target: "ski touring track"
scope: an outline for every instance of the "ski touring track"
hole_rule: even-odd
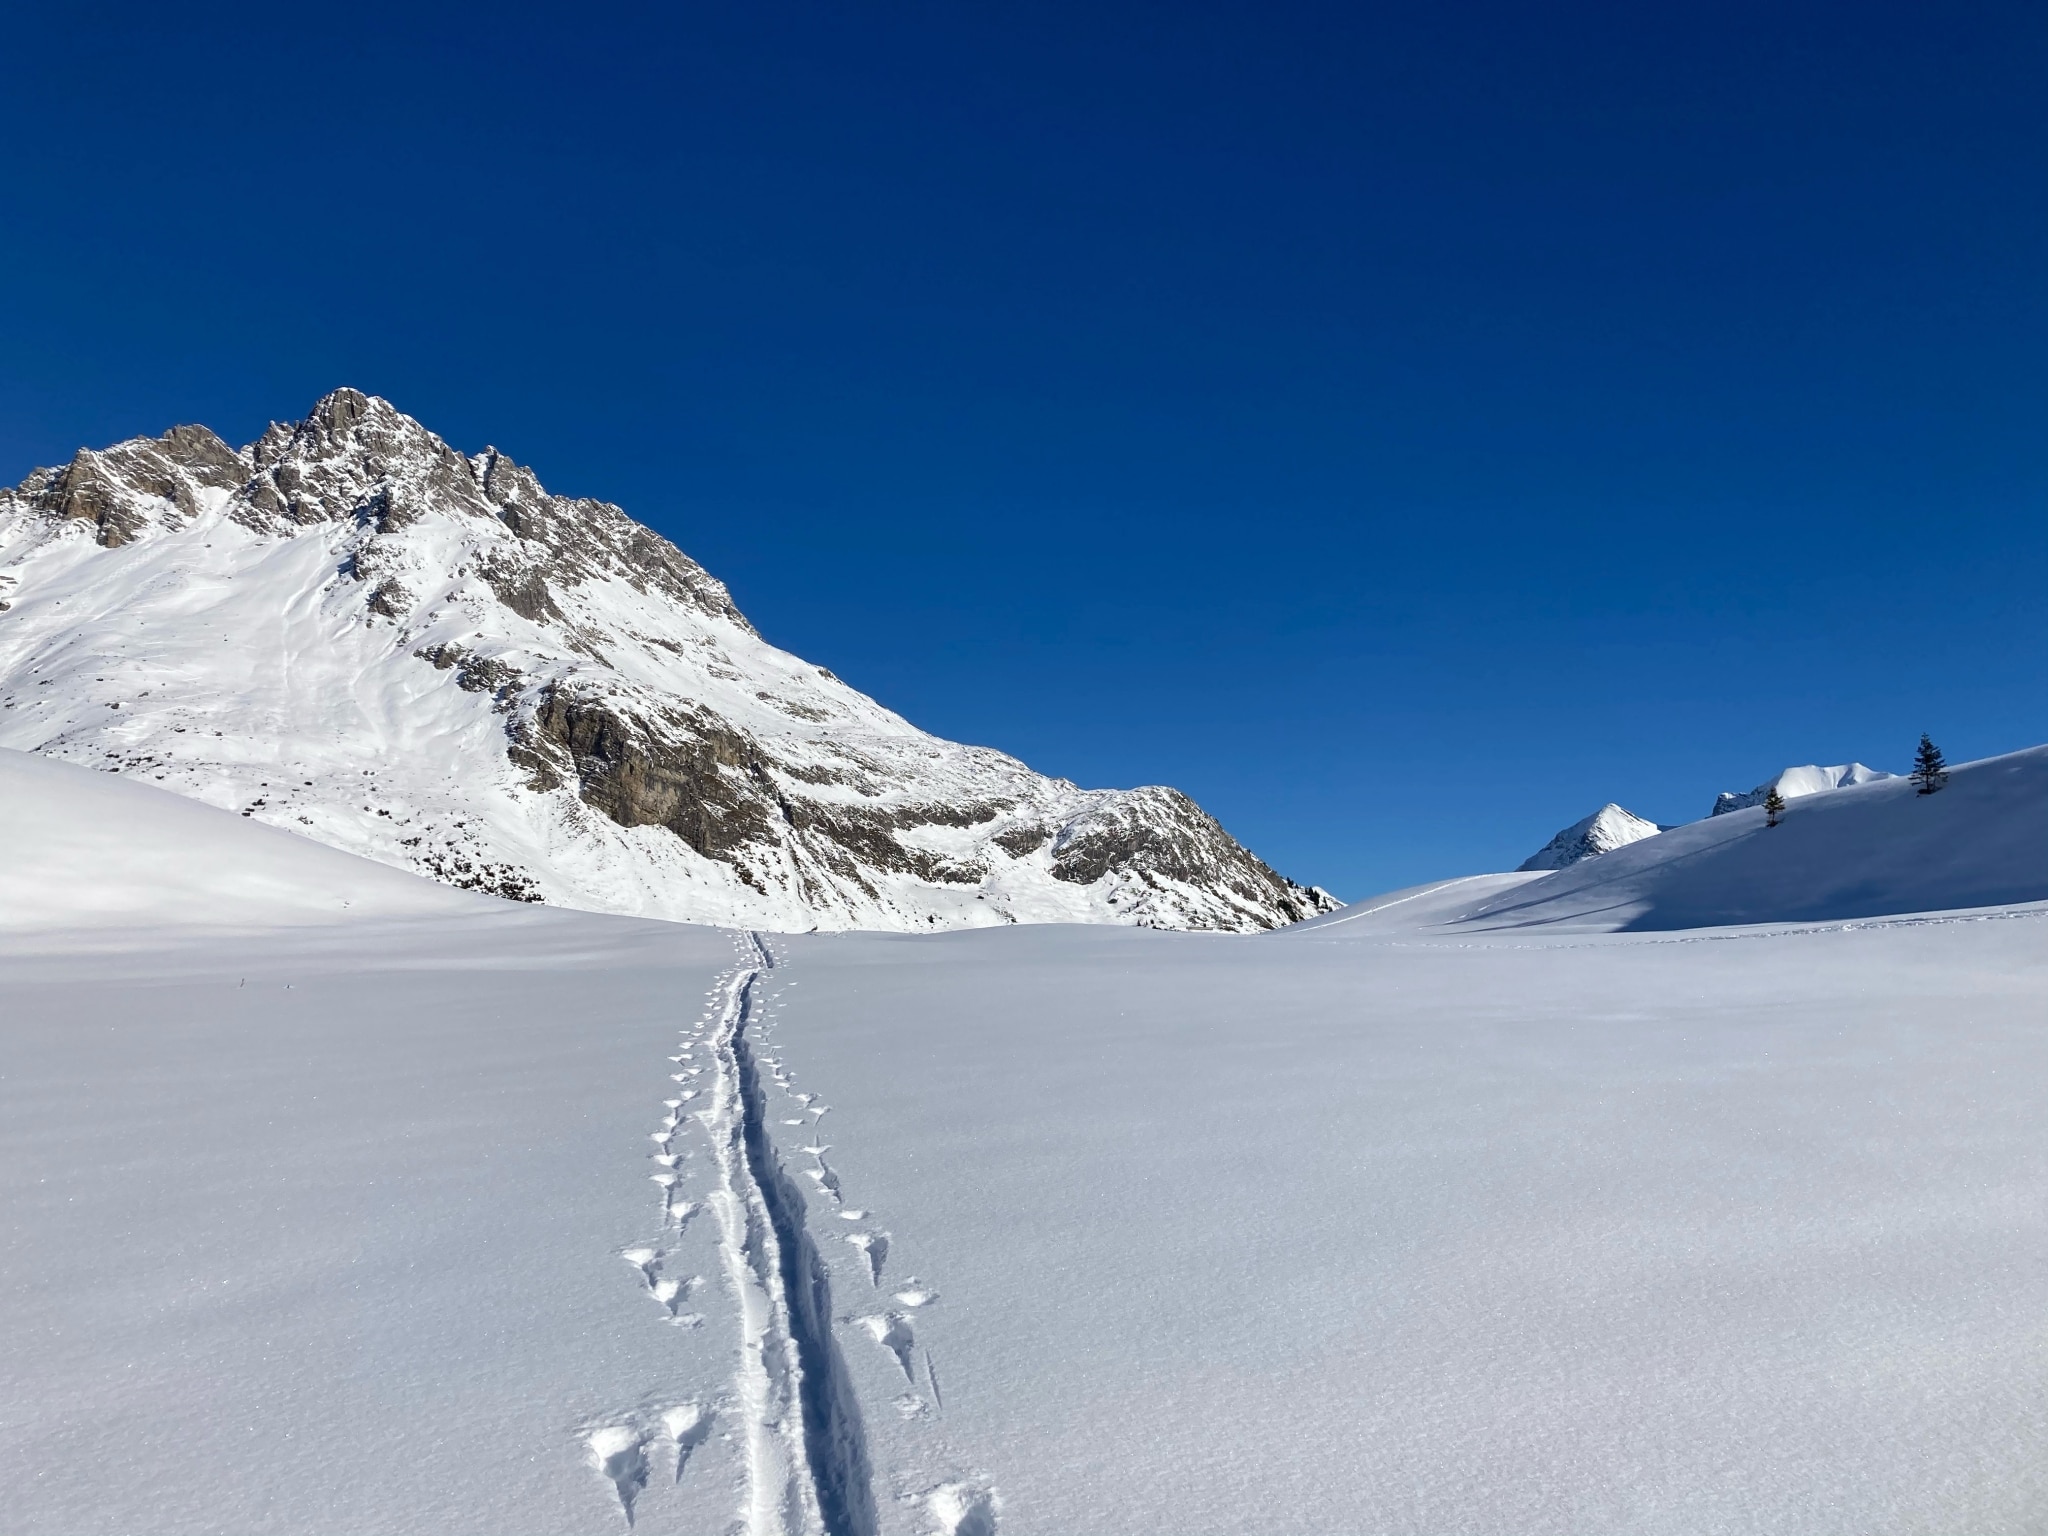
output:
[[[807,1223],[804,1187],[786,1171],[772,1139],[768,1081],[794,1103],[781,1126],[812,1131],[804,1177],[842,1220],[863,1224],[871,1213],[848,1206],[816,1131],[829,1107],[796,1087],[793,1075],[761,1044],[768,978],[779,963],[765,936],[749,931],[737,936],[740,963],[715,986],[710,1009],[680,1041],[664,1117],[651,1135],[664,1243],[708,1209],[718,1223],[720,1256],[738,1320],[739,1362],[728,1390],[716,1400],[658,1401],[583,1428],[589,1463],[609,1484],[629,1530],[661,1450],[676,1483],[722,1417],[740,1446],[745,1485],[736,1530],[744,1536],[881,1536],[868,1441],[853,1382],[835,1335],[828,1268]],[[925,1419],[944,1409],[936,1364],[915,1338],[914,1314],[939,1300],[937,1292],[911,1277],[882,1312],[841,1318],[890,1354],[907,1387],[894,1403],[903,1419]],[[999,1498],[984,1479],[941,1481],[899,1501],[921,1506],[933,1536],[995,1536]],[[684,1309],[703,1279],[664,1274],[670,1251],[644,1242],[620,1250],[669,1323],[695,1329],[704,1317]],[[858,1252],[871,1289],[882,1290],[890,1234],[867,1227],[842,1236]],[[709,1184],[693,1199],[682,1138],[693,1122],[709,1144]]]

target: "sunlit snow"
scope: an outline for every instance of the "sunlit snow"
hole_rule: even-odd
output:
[[[9,1531],[778,1532],[1073,1536],[1096,1532],[2015,1533],[2036,1530],[2048,1495],[2048,1199],[2047,752],[1959,766],[1939,796],[1877,782],[1667,833],[1559,872],[1445,880],[1257,938],[1058,925],[938,935],[772,936],[524,906],[447,890],[122,779],[0,753],[0,1210],[7,1222],[0,1469]]]

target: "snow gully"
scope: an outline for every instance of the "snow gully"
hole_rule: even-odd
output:
[[[742,1357],[736,1388],[745,1421],[748,1490],[744,1524],[748,1536],[874,1536],[877,1525],[864,1427],[832,1330],[829,1281],[805,1222],[803,1196],[783,1168],[766,1129],[766,1099],[746,1029],[757,1013],[757,986],[775,959],[761,935],[749,933],[758,964],[739,970],[728,983],[711,1041],[716,1073],[713,1104],[702,1116],[719,1170],[719,1186],[709,1197],[720,1224],[722,1256],[741,1311]]]

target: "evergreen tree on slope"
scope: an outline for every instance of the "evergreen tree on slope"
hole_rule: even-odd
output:
[[[1931,795],[1943,788],[1948,780],[1947,766],[1942,753],[1927,734],[1923,733],[1916,755],[1915,765],[1910,777],[1920,795]]]

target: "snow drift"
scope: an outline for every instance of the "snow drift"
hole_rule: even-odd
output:
[[[361,859],[145,785],[15,751],[0,750],[0,942],[23,934],[75,929],[117,933],[138,929],[267,928],[329,922],[346,915],[394,918],[491,910],[500,904]]]

